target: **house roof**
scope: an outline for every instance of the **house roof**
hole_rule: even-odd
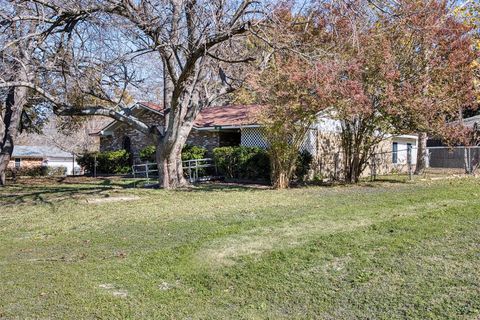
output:
[[[200,113],[193,126],[199,128],[222,126],[241,126],[258,124],[258,116],[262,106],[256,105],[227,105],[223,106],[210,107],[203,110]]]
[[[52,146],[14,146],[14,151],[13,149],[12,157],[20,158],[24,157],[25,158],[37,158],[54,157],[63,158],[70,157],[73,155],[70,153],[62,150],[56,147]]]
[[[149,109],[156,111],[163,112],[164,110],[164,109],[163,105],[158,104],[151,102],[138,102],[138,104]]]
[[[216,106],[207,108],[201,111],[194,123],[194,128],[201,129],[199,128],[226,127],[236,127],[250,125],[258,125],[258,115],[261,109],[261,105],[226,105],[224,106]],[[163,106],[152,102],[138,102],[130,108],[140,107],[147,110],[163,114],[164,110]],[[115,119],[108,124],[96,133],[92,134],[102,134],[102,132],[112,128],[117,122]]]
[[[480,115],[479,115],[463,119],[463,123],[466,127],[471,128],[473,128],[474,127],[476,123],[480,125]]]
[[[462,119],[461,121],[462,125],[468,128],[469,128],[473,129],[475,125],[476,124],[480,125],[480,115],[479,115],[471,117]],[[450,125],[457,125],[461,122],[459,120],[457,120],[449,122]]]

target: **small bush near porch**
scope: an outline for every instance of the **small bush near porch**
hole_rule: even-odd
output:
[[[210,185],[179,191],[128,189],[129,181],[91,180],[67,179],[62,183],[29,180],[29,185],[12,185],[0,190],[0,318],[143,319],[312,319],[395,318],[424,319],[477,319],[480,315],[480,239],[480,182],[474,179],[403,182],[393,181],[344,187],[313,187],[276,191],[268,189],[220,185]]]

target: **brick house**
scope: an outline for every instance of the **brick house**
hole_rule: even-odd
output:
[[[266,144],[261,133],[260,126],[255,119],[260,107],[256,105],[230,105],[224,106],[212,107],[204,110],[200,113],[187,140],[187,144],[203,146],[210,151],[217,147],[226,146],[236,146],[240,145],[266,147]],[[140,150],[154,143],[147,136],[123,123],[114,120],[97,133],[100,137],[100,151],[109,151],[123,149],[130,151],[138,162]],[[158,126],[163,124],[164,118],[164,111],[161,105],[143,102],[134,104],[130,109],[133,115],[151,126]]]
[[[216,147],[227,146],[245,146],[266,148],[268,145],[262,132],[262,125],[256,120],[261,107],[257,105],[228,105],[207,108],[200,113],[187,140],[187,144],[202,146],[210,151]],[[342,155],[339,138],[340,128],[340,123],[325,112],[318,114],[316,122],[310,129],[301,148],[312,154],[314,161],[313,165],[315,173],[325,177],[335,177],[341,175],[341,161]],[[132,153],[135,162],[140,162],[139,153],[145,147],[154,144],[144,134],[118,121],[113,121],[97,133],[100,137],[100,151],[105,151],[125,149]],[[376,170],[378,174],[388,173],[394,171],[405,171],[407,162],[407,149],[411,147],[413,164],[415,164],[416,156],[417,137],[412,135],[402,135],[398,136],[389,136],[376,148],[379,153],[376,165]],[[153,126],[163,124],[164,115],[162,106],[152,103],[140,102],[133,105],[130,109],[134,116]]]
[[[20,170],[21,169],[38,167],[43,166],[54,167],[61,167],[65,168],[67,174],[73,174],[75,170],[81,170],[73,154],[62,150],[53,146],[15,146],[7,168]]]

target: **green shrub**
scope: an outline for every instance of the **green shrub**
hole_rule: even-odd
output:
[[[207,149],[203,147],[199,146],[189,145],[187,144],[182,150],[182,160],[204,159],[206,155],[207,151]]]
[[[270,162],[266,151],[260,148],[239,146],[237,147],[221,147],[213,149],[214,159],[219,173],[230,179],[260,180],[265,181],[269,179],[270,173]]]
[[[95,156],[97,161],[97,167],[96,172],[103,174],[123,174],[131,172],[130,161],[130,154],[125,150],[118,150],[116,151],[97,152],[91,153],[87,153],[79,157],[78,157],[77,161],[80,166],[84,168],[86,172],[90,173],[94,173],[95,160]]]
[[[299,153],[297,160],[295,174],[297,180],[302,181],[306,180],[306,177],[311,167],[311,164],[313,160],[313,156],[307,151],[303,151]]]
[[[207,149],[200,146],[189,145],[185,145],[182,151],[182,160],[202,159],[206,157]],[[155,162],[155,146],[151,145],[146,147],[140,151],[139,155],[141,160],[144,162]]]
[[[63,166],[58,167],[42,166],[38,165],[34,166],[15,168],[9,168],[6,173],[8,177],[23,176],[35,177],[52,176],[66,176],[67,168]]]
[[[26,176],[35,177],[46,176],[47,174],[47,167],[38,165],[39,166],[31,166],[27,167],[13,168],[9,169],[8,176]]]
[[[155,162],[155,153],[156,151],[155,146],[151,145],[140,150],[139,155],[140,159],[144,162]]]
[[[67,172],[67,168],[63,166],[53,167],[48,166],[47,169],[47,175],[52,176],[65,176]]]

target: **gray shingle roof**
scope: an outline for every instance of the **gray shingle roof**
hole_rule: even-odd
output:
[[[479,115],[463,119],[463,121],[464,125],[470,128],[473,128],[475,124],[476,123],[480,124],[480,115]]]
[[[13,152],[12,157],[29,157],[33,158],[56,157],[70,157],[73,155],[70,153],[62,150],[56,147],[48,146],[15,146]]]
[[[462,120],[463,124],[465,127],[473,129],[476,123],[479,125],[480,125],[480,115],[476,115],[478,116],[468,117],[470,118],[465,118]],[[453,125],[458,125],[460,121],[456,120],[451,122],[449,122]]]

